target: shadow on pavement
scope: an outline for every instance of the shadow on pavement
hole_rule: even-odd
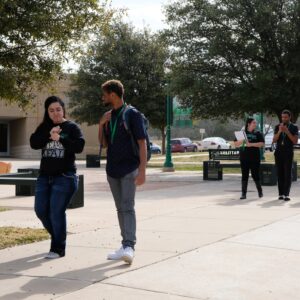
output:
[[[259,204],[259,206],[261,206],[263,208],[268,208],[276,206],[284,206],[285,202],[281,200],[275,199],[277,200],[274,200],[262,203],[263,204]]]
[[[29,277],[34,277],[30,281],[20,287],[18,291],[13,292],[9,294],[3,295],[0,298],[2,300],[15,300],[24,299],[40,295],[42,300],[44,294],[45,295],[54,296],[60,294],[70,293],[78,290],[105,279],[109,276],[105,276],[106,272],[114,270],[127,270],[131,266],[124,264],[120,265],[118,261],[110,261],[83,269],[70,271],[57,274],[51,277],[30,275],[30,276],[22,275],[23,271],[36,268],[51,262],[51,260],[45,260],[40,254],[0,264],[0,275],[2,280],[7,279],[14,279],[19,276],[23,280]]]

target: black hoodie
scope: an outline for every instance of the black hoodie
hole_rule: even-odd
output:
[[[60,175],[67,172],[76,172],[75,157],[75,153],[82,153],[85,143],[81,130],[76,123],[67,120],[58,125],[54,125],[53,123],[44,123],[40,124],[34,133],[30,136],[30,145],[34,150],[42,149],[42,157],[40,165],[40,175],[48,175],[53,176]],[[50,131],[55,126],[59,126],[62,130],[60,134],[61,138],[57,142],[50,139]]]

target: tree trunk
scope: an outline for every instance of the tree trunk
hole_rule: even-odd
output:
[[[166,152],[166,138],[165,131],[165,127],[162,127],[161,129],[162,145],[162,154],[165,154]]]

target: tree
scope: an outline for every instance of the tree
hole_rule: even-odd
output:
[[[166,14],[170,29],[167,34],[174,48],[173,89],[183,101],[184,105],[193,107],[194,116],[206,118],[229,117],[241,117],[244,113],[263,112],[280,116],[282,110],[288,107],[294,114],[294,121],[296,121],[300,112],[300,2],[296,0],[218,0],[214,1],[206,0],[178,0],[166,7]]]
[[[110,79],[117,79],[121,80],[125,88],[125,101],[129,104],[131,104],[145,114],[154,128],[159,128],[164,138],[165,118],[165,101],[166,97],[165,86],[166,81],[164,71],[164,63],[168,56],[168,47],[161,38],[159,34],[152,34],[146,29],[139,31],[135,30],[133,26],[122,22],[114,21],[104,35],[100,35],[95,42],[89,48],[87,56],[83,58],[79,71],[72,79],[74,89],[70,93],[72,112],[72,116],[80,123],[86,122],[90,125],[99,123],[99,117],[108,109],[103,106],[101,99],[101,84]]]
[[[48,82],[61,71],[61,65],[68,55],[72,57],[78,55],[82,47],[82,43],[89,33],[97,31],[109,20],[114,11],[105,10],[104,5],[100,5],[98,0],[20,0],[2,0],[0,4],[0,98],[10,102],[15,102],[21,106],[25,106],[29,103],[32,96],[32,89],[38,85],[42,85]]]

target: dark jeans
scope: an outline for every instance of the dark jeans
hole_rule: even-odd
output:
[[[134,248],[136,241],[136,225],[135,202],[135,194],[136,190],[135,179],[138,173],[138,169],[132,172],[121,178],[114,178],[107,176],[108,181],[113,195],[118,215],[119,226],[121,231],[122,241],[123,247],[130,247]]]
[[[51,246],[50,251],[57,253],[61,256],[65,255],[67,229],[66,220],[66,209],[73,195],[76,191],[78,187],[78,176],[73,173],[69,172],[59,176],[39,176],[36,184],[35,201],[35,211],[37,216],[41,221],[45,228],[51,236]]]
[[[260,180],[260,176],[259,172],[260,168],[260,161],[241,160],[240,161],[242,173],[242,181],[248,181],[249,177],[249,172],[251,169],[251,174],[254,181],[259,182]]]
[[[293,155],[294,157],[293,152],[289,153],[275,153],[275,162],[277,169],[278,183],[278,187],[279,195],[288,196],[289,196],[291,187],[292,179],[292,173]]]

